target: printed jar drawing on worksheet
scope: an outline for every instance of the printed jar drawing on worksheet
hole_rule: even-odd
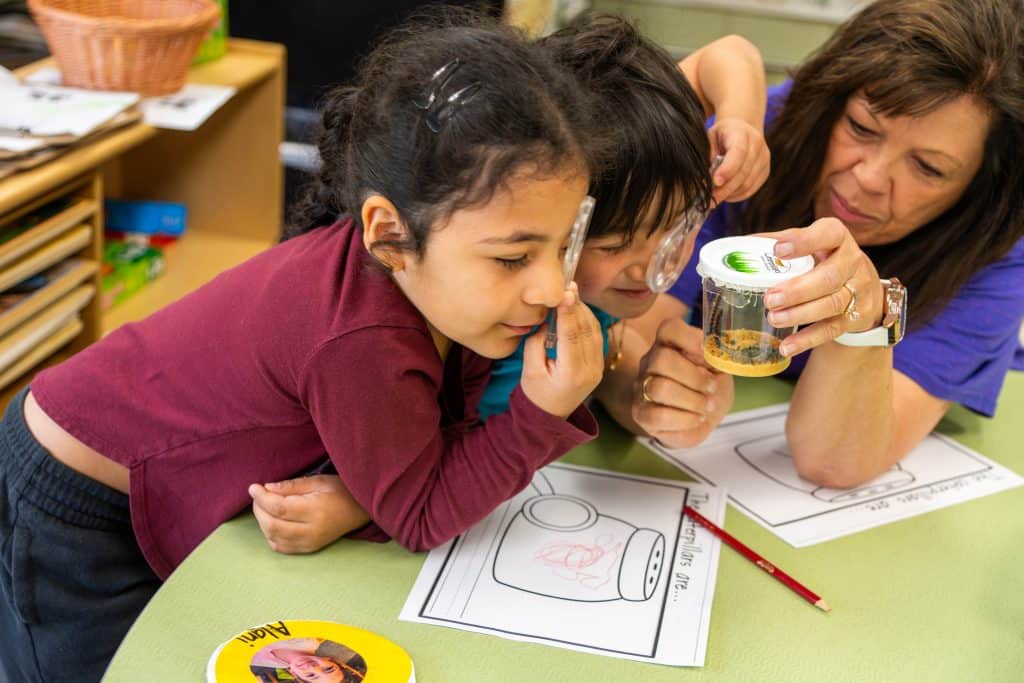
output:
[[[802,478],[797,472],[786,443],[785,430],[788,403],[730,414],[700,447],[674,450],[648,438],[640,441],[666,459],[708,484],[724,487],[734,505],[757,522],[797,548],[822,542],[1019,486],[1024,483],[1020,476],[985,456],[941,434],[932,433],[899,462],[869,482],[846,489],[824,488]]]
[[[719,542],[680,513],[685,503],[701,507],[718,518],[724,509],[724,496],[699,484],[662,480],[564,465],[550,465],[535,476],[533,484],[445,548],[430,554],[402,613],[402,618],[629,658],[679,665],[703,664]]]
[[[544,473],[538,471],[533,483],[536,494],[526,500],[505,528],[499,541],[493,566],[493,578],[500,584],[538,595],[559,599],[589,602],[617,600],[644,601],[651,599],[664,571],[665,538],[662,533],[648,528],[639,528],[624,520],[601,514],[593,504],[579,497],[557,493]]]

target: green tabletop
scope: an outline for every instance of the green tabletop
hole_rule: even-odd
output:
[[[816,610],[727,548],[722,549],[705,668],[681,669],[610,658],[424,624],[400,622],[397,617],[424,559],[396,545],[343,541],[310,556],[283,556],[270,551],[251,515],[243,515],[217,529],[166,582],[132,628],[108,671],[107,681],[203,681],[206,662],[216,645],[249,626],[285,618],[335,620],[378,632],[403,646],[412,655],[419,683],[478,681],[925,681],[1021,681],[1024,668],[1024,486],[803,549],[792,548],[730,506],[727,511],[726,528],[825,597],[835,610],[829,615]],[[996,420],[988,420],[956,407],[940,425],[940,431],[1018,472],[1024,472],[1024,373],[1009,374]],[[564,457],[567,462],[684,480],[686,476],[633,441],[628,434],[602,416],[602,437]],[[736,410],[787,400],[791,388],[777,379],[738,381]]]

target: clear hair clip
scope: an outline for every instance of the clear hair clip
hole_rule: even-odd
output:
[[[460,58],[455,58],[450,61],[439,68],[433,73],[428,86],[424,93],[414,100],[414,105],[421,110],[428,110],[438,97],[438,95],[461,65]]]
[[[481,89],[481,82],[473,82],[445,98],[436,106],[427,111],[426,118],[427,125],[432,132],[439,133],[444,123],[452,117],[460,106],[471,100]]]
[[[439,133],[445,123],[455,114],[459,107],[469,101],[478,93],[482,86],[478,81],[465,86],[445,97],[443,93],[455,73],[462,64],[460,58],[455,58],[436,70],[431,77],[428,87],[421,95],[413,100],[414,105],[426,113],[426,122],[429,129],[435,133]]]

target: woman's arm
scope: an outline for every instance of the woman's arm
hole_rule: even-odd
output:
[[[894,369],[892,348],[842,346],[833,340],[846,331],[860,332],[878,326],[882,318],[884,293],[875,267],[840,221],[825,217],[808,226],[769,234],[777,239],[775,254],[785,259],[814,254],[816,265],[812,271],[767,291],[768,321],[778,327],[803,326],[798,332],[787,337],[780,348],[787,357],[813,349],[793,396],[786,426],[788,445],[800,475],[816,484],[845,489],[875,477],[909,452],[939,421],[950,405],[928,394],[919,385]],[[856,320],[843,315],[852,298],[849,287],[856,291]]]
[[[913,449],[939,422],[951,404],[929,394],[910,378],[893,368],[891,348],[849,347],[830,342],[814,350],[796,386],[786,424],[787,441],[800,476],[818,485],[833,488],[848,488],[868,481],[891,467]]]

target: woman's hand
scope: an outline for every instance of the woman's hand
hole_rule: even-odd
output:
[[[765,299],[769,322],[776,327],[808,326],[784,339],[779,351],[786,356],[792,356],[824,344],[847,332],[859,332],[879,326],[883,315],[884,295],[878,273],[870,259],[866,256],[844,224],[832,217],[819,219],[806,228],[796,228],[762,235],[777,239],[775,255],[786,260],[811,254],[817,262],[811,272],[780,284],[767,292]],[[855,291],[856,301],[853,309],[857,316],[845,314],[854,298]]]
[[[370,521],[368,514],[355,500],[337,475],[315,475],[262,485],[253,483],[248,490],[253,500],[253,513],[272,550],[286,554],[310,553],[320,549]]]
[[[723,160],[713,174],[713,196],[715,203],[741,201],[753,195],[763,184],[769,176],[770,168],[770,152],[762,131],[744,120],[737,118],[720,118],[708,132],[711,144],[713,157],[722,154]]]
[[[693,447],[701,443],[722,420],[732,406],[734,393],[732,376],[712,370],[703,359],[703,330],[687,325],[680,319],[667,319],[660,325],[655,342],[648,353],[641,359],[633,393],[632,416],[637,425],[652,437],[673,448]]]
[[[551,414],[564,418],[572,414],[601,381],[604,370],[603,342],[599,323],[589,308],[579,298],[577,284],[572,282],[557,310],[557,359],[547,358],[544,345],[548,327],[544,324],[526,341],[521,385],[524,393],[536,406]]]

